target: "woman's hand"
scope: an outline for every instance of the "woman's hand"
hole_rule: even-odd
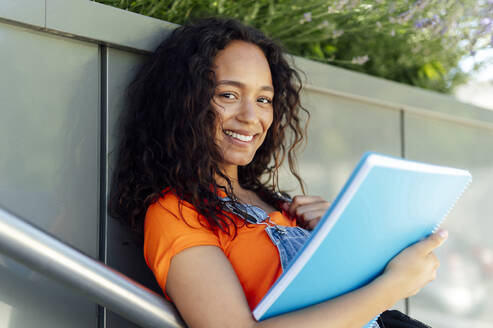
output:
[[[444,230],[439,230],[438,232],[431,235],[425,239],[405,249],[394,258],[387,266],[381,278],[386,279],[394,286],[393,290],[401,295],[396,295],[399,299],[409,297],[418,293],[426,284],[435,279],[437,270],[439,266],[439,260],[432,251],[444,243],[448,236],[448,232]]]
[[[308,196],[298,195],[293,198],[292,202],[286,202],[282,204],[282,209],[286,211],[289,215],[296,218],[298,225],[306,229],[311,230],[316,226],[325,212],[326,212],[330,205],[330,203],[318,196]]]

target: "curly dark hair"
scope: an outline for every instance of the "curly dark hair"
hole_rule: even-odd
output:
[[[235,39],[258,45],[265,55],[270,67],[275,94],[273,100],[274,115],[273,122],[263,143],[249,164],[238,168],[238,181],[242,187],[254,191],[266,202],[279,209],[278,170],[287,156],[291,173],[295,176],[304,192],[303,182],[296,171],[295,150],[302,143],[304,132],[300,112],[308,113],[300,104],[300,91],[302,87],[300,76],[288,63],[284,57],[282,48],[255,28],[246,26],[235,19],[205,18],[176,28],[145,61],[126,91],[126,105],[120,119],[120,141],[110,197],[109,208],[110,215],[127,223],[138,233],[142,233],[143,220],[148,206],[169,192],[175,193],[179,198],[192,204],[198,212],[207,219],[208,227],[213,230],[220,229],[230,234],[228,221],[233,222],[235,233],[237,227],[229,216],[224,214],[224,203],[217,195],[218,189],[223,189],[231,199],[236,200],[230,181],[219,168],[222,158],[220,151],[215,143],[216,115],[211,103],[216,85],[213,69],[215,55]],[[229,186],[221,186],[216,183],[214,176],[223,177]]]

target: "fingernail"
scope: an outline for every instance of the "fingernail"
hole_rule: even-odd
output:
[[[441,238],[446,238],[448,235],[448,231],[446,230],[439,230],[438,233]]]

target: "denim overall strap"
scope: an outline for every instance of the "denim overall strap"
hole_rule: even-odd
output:
[[[274,244],[277,246],[280,255],[281,265],[284,273],[286,271],[295,257],[299,251],[310,237],[310,232],[300,227],[283,227],[284,231],[277,229],[272,226],[267,226],[265,230]]]
[[[232,203],[229,197],[223,198],[226,209],[231,212],[241,217],[250,223],[257,224],[265,224],[266,226],[265,230],[274,245],[277,247],[283,272],[287,269],[298,252],[303,246],[310,236],[310,231],[299,227],[284,226],[273,223],[270,219],[269,215],[261,208],[253,205],[237,203],[238,208],[232,205]]]

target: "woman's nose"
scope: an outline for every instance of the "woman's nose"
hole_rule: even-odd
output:
[[[257,121],[256,103],[254,101],[250,100],[243,100],[241,103],[239,112],[238,113],[237,118],[241,121],[248,122],[248,123]]]

